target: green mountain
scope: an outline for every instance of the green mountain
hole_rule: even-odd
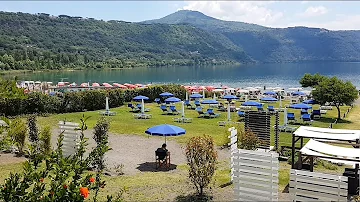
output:
[[[271,28],[240,22],[224,21],[207,16],[197,11],[181,10],[157,20],[153,20],[141,22],[145,24],[185,24],[194,26],[212,33],[217,33],[230,41],[233,45],[242,49],[253,59],[259,62],[289,62],[312,61],[360,61],[360,31],[332,31],[324,29],[301,27],[294,27],[281,29]]]
[[[92,68],[101,68],[106,67],[115,68],[142,66],[210,64],[217,64],[238,62],[243,63],[252,62],[251,58],[246,55],[241,48],[233,44],[229,39],[218,33],[213,34],[201,29],[186,25],[175,25],[159,24],[149,25],[119,21],[103,21],[63,15],[57,16],[51,16],[47,14],[40,14],[34,15],[22,13],[14,13],[0,12],[0,69],[42,69],[75,68],[85,67]]]

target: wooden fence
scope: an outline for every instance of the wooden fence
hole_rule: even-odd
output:
[[[238,149],[237,151],[232,153],[233,163],[233,178],[235,197],[235,201],[278,201],[278,177],[279,163],[278,159],[279,155],[275,152],[257,151]]]
[[[234,127],[232,127],[227,130],[230,132],[230,136],[227,137],[230,139],[230,143],[227,145],[230,147],[231,155],[230,163],[231,165],[231,181],[233,181],[233,176],[234,176],[233,174],[234,170],[233,166],[234,167],[233,155],[232,154],[238,151],[237,141],[238,141],[237,133],[237,129]]]
[[[312,172],[299,170],[291,169],[290,174],[290,188],[289,190],[293,201],[347,201],[348,189],[348,177],[335,175]]]
[[[79,124],[77,123],[68,122],[60,121],[58,124],[60,132],[64,134],[63,145],[62,149],[63,151],[63,155],[66,156],[74,155],[78,146],[79,140],[79,135],[80,137],[79,130]]]

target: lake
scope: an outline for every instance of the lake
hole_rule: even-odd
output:
[[[156,83],[160,84],[167,83],[175,83],[197,85],[211,85],[215,86],[226,85],[232,87],[264,86],[273,87],[295,87],[299,86],[299,79],[306,73],[318,73],[329,76],[336,76],[341,79],[350,81],[359,88],[360,86],[360,63],[342,63],[332,62],[320,63],[302,63],[280,64],[262,64],[234,66],[213,66],[169,67],[147,68],[122,69],[118,70],[101,70],[45,72],[20,74],[18,75],[20,80],[30,80],[51,81],[56,83],[62,80],[72,82],[79,84],[83,82],[96,82],[101,83],[106,82],[111,83],[115,82],[120,83],[140,83],[144,84],[151,83]]]

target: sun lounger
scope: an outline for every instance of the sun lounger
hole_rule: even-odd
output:
[[[135,106],[131,103],[130,104],[129,102],[128,107],[131,108],[131,112],[140,112],[141,110],[142,109]]]
[[[252,107],[250,106],[240,106],[240,109],[243,110],[251,110]]]
[[[108,110],[104,111],[99,113],[104,116],[112,116],[116,115],[116,112],[112,112]]]
[[[313,115],[313,119],[320,119],[321,117],[321,111],[319,110],[313,110],[312,115]]]
[[[303,114],[302,117],[301,117],[304,123],[309,123],[311,125],[313,120],[311,120],[311,115],[309,114]]]
[[[243,111],[238,111],[237,113],[239,117],[245,117],[245,112]]]
[[[305,114],[309,114],[308,113],[307,109],[301,109],[301,115]]]
[[[269,113],[275,113],[275,109],[274,106],[268,106],[268,108],[267,108]]]
[[[155,98],[154,102],[155,101],[158,105],[159,104],[160,106],[161,102],[160,98]]]
[[[148,119],[152,118],[152,115],[151,114],[147,114],[139,113],[140,114],[136,114],[132,115],[135,117],[133,118],[140,119]]]
[[[294,113],[287,113],[287,120],[290,122],[296,122],[295,115]]]
[[[202,106],[201,105],[199,100],[195,100],[194,104],[195,104],[196,107]]]
[[[213,111],[213,109],[208,109],[207,112],[208,113],[210,118],[215,118],[220,116],[220,114],[215,114]]]
[[[332,110],[333,109],[332,106],[320,106],[320,110]]]
[[[174,118],[175,123],[176,122],[183,123],[191,123],[192,122],[192,118],[178,117],[176,118]]]
[[[168,110],[168,109],[166,105],[161,105],[160,108],[162,111],[163,112],[165,113],[163,114],[167,114],[171,113],[172,115],[172,112]]]
[[[194,109],[197,107],[192,105],[191,104],[189,100],[185,100],[185,102],[184,103],[187,108],[191,107],[189,108]]]
[[[179,110],[178,112],[175,106],[170,106],[170,111],[171,109],[172,114],[179,114]]]

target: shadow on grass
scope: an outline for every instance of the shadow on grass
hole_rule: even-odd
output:
[[[284,189],[282,192],[283,193],[289,193],[289,183]]]
[[[196,194],[192,194],[188,195],[183,196],[185,195],[183,195],[177,196],[175,199],[176,202],[205,202],[212,201],[213,197],[211,196],[206,195],[206,194],[202,196],[200,196]]]
[[[335,118],[321,117],[320,119],[316,120],[316,121],[324,123],[329,123],[329,124],[334,122],[335,120]],[[347,120],[341,119],[336,123],[344,123],[349,124],[353,122]]]
[[[220,188],[224,188],[233,184],[232,182],[228,182],[226,183],[225,183],[219,186]]]
[[[156,169],[156,163],[154,162],[144,162],[146,163],[139,164],[139,166],[135,169],[137,169],[142,172],[157,172],[162,171],[160,172],[165,172],[169,171],[174,170],[177,168],[177,165],[173,164],[170,164],[170,167],[168,168],[164,166],[160,167],[161,168]]]

